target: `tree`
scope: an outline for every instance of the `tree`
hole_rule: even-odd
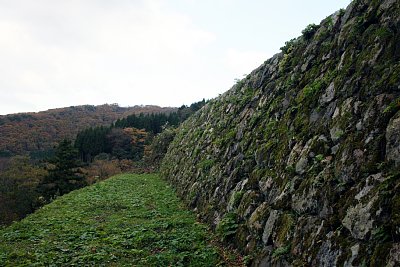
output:
[[[42,167],[32,165],[30,158],[26,156],[15,156],[10,159],[4,171],[0,173],[0,224],[8,224],[15,220],[18,220],[24,217],[28,214],[34,211],[37,194],[35,190],[39,183],[47,173]]]
[[[109,134],[107,135],[108,141],[111,145],[111,153],[112,157],[119,159],[129,158],[131,157],[132,149],[131,138],[128,133],[124,132],[124,130],[120,128],[113,128]]]
[[[98,159],[96,158],[91,164],[86,167],[85,167],[84,171],[87,176],[88,184],[92,184],[100,180],[103,180],[110,177],[114,175],[122,172],[121,168],[120,167],[120,161],[116,159],[114,160],[102,159]]]
[[[131,139],[131,157],[134,161],[138,161],[142,160],[144,154],[145,146],[148,140],[148,133],[143,129],[130,128],[126,128],[123,130]]]
[[[302,32],[303,36],[305,39],[306,40],[310,40],[318,29],[320,27],[317,25],[313,24],[309,24]]]
[[[181,106],[176,112],[166,113],[157,113],[147,114],[143,113],[130,115],[124,118],[116,120],[110,127],[103,127],[103,126],[86,129],[78,133],[75,142],[75,146],[79,151],[81,160],[87,163],[91,163],[96,155],[103,153],[110,154],[113,158],[122,159],[131,159],[135,161],[141,161],[146,149],[149,150],[148,145],[154,136],[162,132],[165,127],[176,127],[194,113],[206,104],[205,98],[204,100],[191,104],[189,107],[185,105]]]
[[[74,190],[82,187],[87,184],[84,177],[79,170],[78,152],[72,145],[71,141],[65,140],[60,143],[56,149],[55,156],[49,162],[55,166],[49,170],[49,174],[46,176],[41,184],[39,184],[38,189],[39,193],[48,201],[57,196],[62,195]]]

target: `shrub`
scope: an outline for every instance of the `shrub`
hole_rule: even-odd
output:
[[[279,49],[285,54],[286,54],[290,53],[294,45],[296,44],[297,40],[296,38],[290,40],[284,43],[286,44],[282,47]]]
[[[326,86],[325,82],[322,80],[318,79],[305,86],[301,92],[298,98],[298,103],[300,103],[307,99],[311,99],[325,86]]]
[[[325,157],[321,154],[319,154],[315,157],[318,162],[322,161],[324,158]]]
[[[290,243],[289,245],[282,247],[280,247],[274,250],[272,254],[272,257],[275,258],[279,258],[289,253],[291,248],[291,247]]]
[[[235,234],[238,227],[237,221],[237,217],[236,213],[230,212],[231,213],[226,213],[222,220],[219,222],[216,228],[217,233],[221,236],[222,239],[225,240]]]
[[[314,35],[317,30],[318,30],[319,26],[315,24],[309,24],[302,32],[303,36],[306,40],[310,40]]]

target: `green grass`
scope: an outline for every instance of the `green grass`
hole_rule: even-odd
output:
[[[186,210],[170,187],[155,174],[138,175],[130,174],[124,174],[109,179],[103,182],[73,192],[58,199],[19,222],[0,230],[0,266],[162,266],[213,266],[224,265],[219,249],[211,244],[212,237],[207,227],[197,222],[193,213]]]

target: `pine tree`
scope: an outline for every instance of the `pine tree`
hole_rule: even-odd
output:
[[[53,169],[49,170],[49,174],[45,177],[43,181],[38,187],[39,192],[47,201],[53,198],[67,193],[71,191],[82,187],[86,185],[86,182],[83,176],[79,171],[78,166],[79,168],[78,154],[77,150],[73,147],[71,141],[65,140],[60,143],[56,149],[55,156],[49,161],[54,165]]]

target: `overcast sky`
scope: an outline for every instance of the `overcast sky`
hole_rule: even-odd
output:
[[[227,90],[233,85],[235,79],[249,73],[278,51],[284,42],[300,35],[302,30],[310,23],[318,23],[327,16],[349,4],[349,0],[206,0],[0,0],[0,114],[45,110],[51,108],[87,104],[118,103],[122,106],[146,105],[177,106],[215,97]]]

